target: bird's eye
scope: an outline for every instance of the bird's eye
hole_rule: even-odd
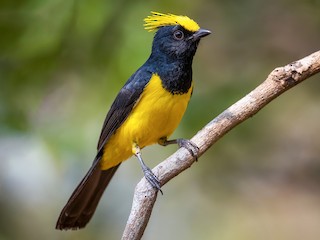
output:
[[[182,40],[184,37],[184,33],[180,30],[176,30],[173,34],[174,38],[177,40]]]

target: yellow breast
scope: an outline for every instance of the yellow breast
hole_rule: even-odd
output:
[[[118,164],[127,159],[132,155],[132,143],[137,143],[141,148],[158,142],[160,138],[170,136],[179,124],[186,109],[192,92],[192,86],[186,94],[172,94],[163,88],[160,77],[156,74],[154,74],[145,88],[138,101],[129,116],[119,129],[118,129],[105,146],[101,164],[102,169],[107,169]]]

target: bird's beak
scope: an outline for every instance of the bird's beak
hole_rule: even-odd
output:
[[[204,29],[199,29],[199,30],[195,32],[192,36],[192,39],[195,41],[199,40],[199,39],[208,35],[211,34],[211,31]]]

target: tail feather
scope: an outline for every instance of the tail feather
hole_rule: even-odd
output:
[[[90,169],[86,175],[74,191],[71,196],[67,203],[61,212],[56,225],[56,229],[64,230],[71,229],[77,229],[85,227],[90,220],[93,215],[101,197],[104,191],[120,164],[116,166],[106,170],[101,170],[98,164],[94,164]]]

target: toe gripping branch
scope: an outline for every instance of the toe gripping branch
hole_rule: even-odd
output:
[[[161,189],[161,184],[158,178],[144,162],[141,156],[141,150],[138,144],[134,143],[132,146],[132,151],[138,159],[140,163],[144,176],[151,185],[154,188],[159,191],[160,191],[162,195],[163,193]],[[199,149],[194,143],[187,139],[182,139],[182,138],[171,140],[167,140],[167,138],[161,138],[158,142],[160,145],[165,146],[172,144],[177,144],[180,148],[182,147],[188,150],[192,157],[196,159],[194,160],[197,161],[198,157]]]
[[[138,159],[140,163],[144,176],[151,185],[154,188],[161,192],[162,195],[163,193],[161,189],[161,185],[159,180],[157,177],[151,170],[144,162],[141,156],[141,152],[140,148],[137,144],[133,144],[132,150],[135,155]]]
[[[180,138],[171,140],[167,140],[167,138],[161,138],[158,142],[160,145],[165,146],[172,144],[177,144],[180,148],[182,147],[188,150],[192,157],[195,158],[195,162],[196,161],[198,160],[199,148],[198,146],[191,141],[187,139]]]

